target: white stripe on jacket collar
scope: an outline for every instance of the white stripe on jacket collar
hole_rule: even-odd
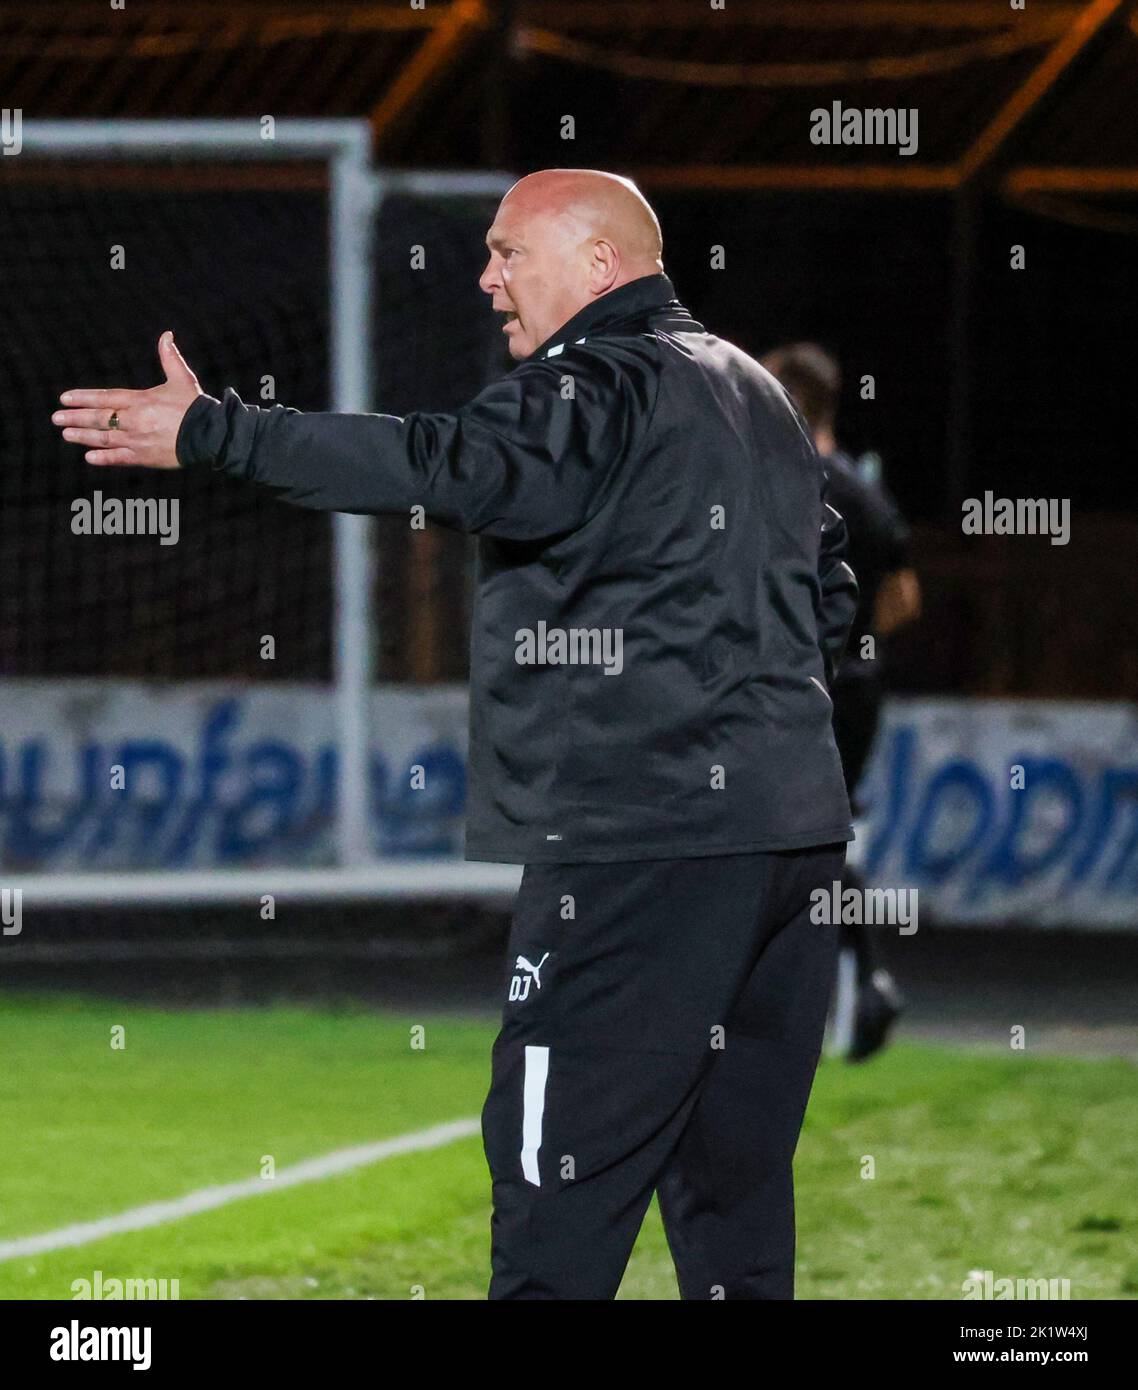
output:
[[[545,354],[545,359],[561,354],[564,350],[565,344],[561,343],[554,346],[548,349]],[[585,336],[575,340],[575,345],[583,344],[586,340]]]

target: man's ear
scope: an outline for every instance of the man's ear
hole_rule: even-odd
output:
[[[589,269],[589,288],[596,295],[604,294],[613,287],[619,277],[621,262],[619,251],[612,243],[604,239],[597,239],[593,245]]]

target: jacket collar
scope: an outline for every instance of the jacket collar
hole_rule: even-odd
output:
[[[661,273],[637,278],[602,296],[580,310],[524,360],[533,361],[559,355],[566,345],[577,343],[606,330],[625,320],[634,320],[652,312],[667,308],[669,319],[677,321],[671,326],[699,331],[701,327],[678,301],[670,277]]]

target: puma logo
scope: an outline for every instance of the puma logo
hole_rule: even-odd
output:
[[[510,1001],[522,1001],[528,997],[531,981],[540,990],[541,986],[540,971],[550,954],[547,950],[535,966],[523,955],[516,956],[515,970],[524,974],[516,973],[512,976],[509,992]]]
[[[521,970],[525,970],[531,974],[538,989],[540,989],[540,971],[545,962],[548,959],[549,953],[548,950],[542,957],[536,966],[530,963],[526,957],[519,955],[517,958],[515,968]]]

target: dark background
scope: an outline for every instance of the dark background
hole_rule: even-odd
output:
[[[785,339],[817,339],[840,355],[847,379],[838,430],[851,451],[879,451],[888,484],[914,525],[925,616],[892,644],[888,669],[896,690],[1132,698],[1138,689],[1134,562],[1138,547],[1138,494],[1131,437],[1138,296],[1138,25],[1132,0],[1033,0],[1022,14],[994,1],[733,0],[720,12],[701,0],[490,0],[411,11],[405,0],[317,7],[296,0],[228,5],[131,4],[108,24],[85,3],[53,3],[0,6],[0,90],[26,117],[368,116],[378,162],[392,166],[528,170],[553,165],[600,167],[635,176],[660,212],[668,273],[696,318],[757,354]],[[275,371],[280,400],[311,410],[327,406],[326,252],[321,229],[323,194],[297,179],[265,192],[232,175],[224,192],[179,170],[140,191],[62,179],[22,158],[0,160],[1,305],[0,534],[10,577],[0,597],[0,670],[5,674],[239,675],[322,678],[327,675],[327,522],[253,498],[185,496],[213,537],[210,553],[181,546],[111,565],[88,538],[76,548],[52,521],[64,499],[92,489],[91,474],[43,423],[57,390],[82,378],[145,385],[154,379],[154,340],[169,325],[209,391],[231,383],[249,400],[262,371]],[[376,409],[455,408],[507,362],[476,279],[491,202],[455,213],[422,206],[389,213],[377,245]],[[391,681],[463,678],[467,545],[434,527],[423,537],[380,523],[381,673]],[[1072,540],[961,536],[961,503],[983,495],[1070,498]],[[839,100],[845,106],[917,108],[920,151],[811,145],[810,110]],[[271,674],[226,627],[225,613],[254,610],[288,637]],[[412,287],[405,269],[407,243],[417,238],[446,253]],[[106,242],[132,235],[128,275],[106,270]],[[104,491],[146,492],[146,479],[98,476]],[[875,377],[876,400],[859,399],[859,377]],[[1063,174],[1041,192],[1024,173]],[[1025,247],[1026,269],[1010,269],[1011,246]],[[710,269],[712,246],[725,247],[726,268]],[[575,139],[560,138],[565,115],[575,119]],[[408,630],[409,610],[430,617]]]

